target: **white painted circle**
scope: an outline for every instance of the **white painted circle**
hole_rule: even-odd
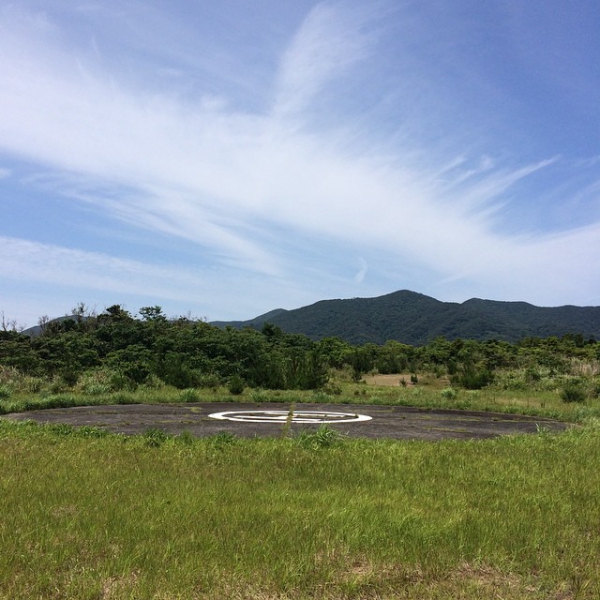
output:
[[[293,411],[293,412],[282,410],[245,410],[243,411],[229,411],[218,413],[213,413],[208,416],[215,419],[251,423],[275,423],[284,424],[290,420],[294,423],[313,423],[315,424],[324,423],[358,422],[371,420],[372,416],[350,413],[331,412],[319,411]]]

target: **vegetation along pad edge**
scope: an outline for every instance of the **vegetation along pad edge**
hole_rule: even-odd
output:
[[[317,404],[303,404],[299,407],[281,403],[258,404],[250,403],[209,403],[154,405],[133,404],[50,409],[11,414],[4,417],[14,420],[31,420],[39,422],[98,427],[115,433],[140,434],[153,427],[174,435],[187,432],[200,438],[225,432],[244,437],[267,436],[279,436],[304,430],[314,430],[320,426],[319,420],[293,418],[312,412],[322,415],[347,415],[335,423],[335,418],[320,420],[340,433],[351,437],[436,440],[447,439],[480,439],[520,433],[537,433],[540,429],[557,432],[566,429],[567,424],[539,417],[485,412],[453,410],[432,410],[398,406],[361,406]],[[279,415],[274,419],[231,420],[211,417],[211,415],[228,412]],[[372,418],[362,420],[358,416]]]

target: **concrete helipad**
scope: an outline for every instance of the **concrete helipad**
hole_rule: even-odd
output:
[[[102,428],[115,433],[140,434],[151,428],[157,428],[171,434],[179,434],[186,431],[200,438],[224,432],[244,437],[292,435],[302,430],[318,428],[322,423],[350,437],[438,440],[443,439],[480,439],[512,434],[536,433],[541,429],[558,432],[567,428],[566,424],[544,418],[496,413],[452,410],[433,410],[396,406],[371,406],[323,404],[188,403],[188,404],[92,406],[13,413],[3,417],[15,420],[32,420],[42,423],[59,423],[77,426],[90,426]]]

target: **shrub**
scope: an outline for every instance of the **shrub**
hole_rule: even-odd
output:
[[[68,388],[62,378],[53,378],[50,385],[49,390],[51,394],[60,394],[66,391]]]
[[[198,392],[192,388],[183,390],[180,394],[180,401],[188,403],[198,402],[200,399]]]
[[[150,389],[161,389],[165,387],[165,382],[153,373],[151,373],[146,379],[144,383],[144,387]]]
[[[110,385],[112,390],[117,391],[122,391],[128,387],[128,380],[123,374],[118,372],[114,372],[110,378]]]
[[[539,382],[541,379],[541,374],[538,369],[531,367],[527,368],[527,369],[525,373],[525,377],[528,382],[531,383]]]
[[[328,395],[335,395],[333,396],[341,395],[342,391],[342,389],[340,385],[330,382],[323,387],[323,392]]]
[[[457,394],[456,390],[453,388],[449,387],[442,390],[441,389],[441,394],[444,399],[447,400],[453,400],[456,398]]]
[[[77,387],[79,391],[88,395],[95,396],[109,393],[113,391],[111,383],[111,377],[112,373],[105,370],[100,369],[86,372],[79,378]]]
[[[242,394],[245,388],[245,383],[243,379],[238,375],[233,375],[228,382],[228,389],[230,393],[234,395],[238,395]]]
[[[218,375],[213,373],[207,373],[199,376],[197,382],[198,387],[215,390],[220,386],[220,379]]]
[[[474,369],[470,369],[459,375],[457,375],[452,378],[452,383],[455,383],[469,390],[479,390],[493,382],[494,376],[492,372],[487,369],[476,370]]]
[[[0,386],[0,400],[4,400],[9,398],[11,394],[10,389],[6,386]]]
[[[18,370],[14,367],[10,367],[0,364],[0,384],[4,384],[11,383],[15,381],[19,378],[19,374]]]
[[[443,366],[436,364],[433,368],[433,373],[436,378],[439,378],[445,374],[445,370]]]
[[[586,398],[586,394],[581,381],[579,380],[569,380],[564,386],[560,392],[560,396],[563,401],[568,403],[577,402],[584,402]]]
[[[64,385],[70,388],[74,387],[77,384],[80,374],[76,371],[72,369],[66,369],[61,372],[61,377]]]
[[[25,390],[30,393],[37,393],[41,392],[44,386],[44,382],[42,378],[29,376],[23,379],[23,385]]]

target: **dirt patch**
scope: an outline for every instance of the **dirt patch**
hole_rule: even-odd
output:
[[[363,380],[367,385],[380,386],[387,386],[385,387],[393,386],[397,387],[402,386],[411,387],[415,385],[411,380],[411,374],[388,374],[384,375],[380,374],[375,375],[367,375],[363,376]],[[404,380],[404,384],[400,383]]]
[[[396,406],[364,406],[333,404],[300,404],[293,408],[290,404],[222,403],[187,403],[156,405],[115,405],[52,409],[5,415],[4,418],[15,420],[32,420],[36,422],[99,427],[115,433],[140,434],[152,428],[160,429],[170,434],[179,434],[186,431],[195,436],[204,437],[226,432],[243,437],[270,436],[277,437],[285,434],[317,429],[324,420],[330,427],[350,437],[435,440],[448,439],[482,439],[513,434],[537,433],[541,430],[556,432],[566,430],[567,424],[538,417],[471,411],[447,410],[433,410]],[[230,420],[210,417],[216,413],[236,413],[251,413],[251,420]],[[284,415],[293,415],[295,411],[304,413],[297,421]],[[255,416],[263,410],[268,416],[262,421]],[[305,413],[315,412],[315,419],[307,419]],[[357,414],[371,419],[358,419]],[[339,417],[340,413],[347,414],[344,419]]]

